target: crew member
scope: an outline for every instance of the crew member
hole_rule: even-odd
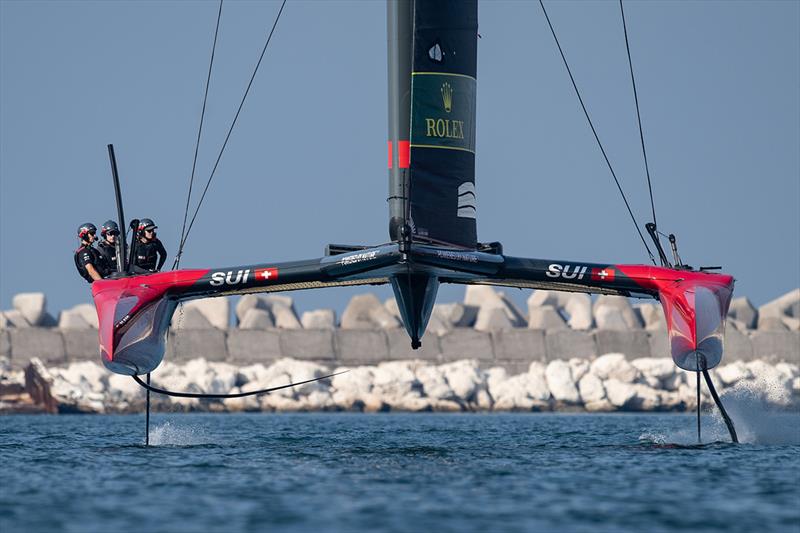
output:
[[[112,220],[108,220],[101,225],[101,236],[102,238],[98,244],[97,250],[102,255],[106,269],[109,274],[117,270],[116,253],[116,240],[120,233],[117,223]]]
[[[76,267],[80,275],[90,283],[103,278],[105,274],[105,270],[103,265],[104,261],[101,255],[93,246],[96,236],[96,227],[91,223],[83,223],[78,230],[78,237],[81,242],[81,246],[75,251],[74,258]]]
[[[163,245],[156,235],[156,231],[157,227],[152,219],[142,218],[138,227],[138,239],[136,253],[136,266],[147,271],[156,272],[160,270],[166,261],[167,253]]]

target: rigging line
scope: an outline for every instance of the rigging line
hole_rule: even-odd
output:
[[[560,54],[584,113],[590,126],[591,130],[614,180],[620,193],[638,234],[652,262],[655,266],[656,261],[641,231],[630,206],[604,148],[600,140],[578,88],[575,80],[567,61],[564,53],[543,3],[543,0],[538,0],[552,34],[559,50]]]
[[[626,22],[622,0],[619,0],[620,10],[622,19],[628,60],[634,97],[641,144],[647,179],[648,186],[653,219],[653,223],[657,225],[656,215],[654,202],[654,198],[648,161],[643,133],[638,96],[631,56]]]
[[[200,208],[203,202],[221,159],[250,90],[254,81],[256,75],[283,11],[287,0],[283,0],[281,6],[266,40],[266,41],[243,96],[216,160],[211,173],[206,183],[198,203],[185,234],[182,238],[179,248],[179,253],[181,253],[184,246],[195,221]]]
[[[203,102],[194,154],[191,174],[190,178],[186,203],[181,232],[181,237],[177,254],[174,260],[172,271],[179,267],[182,254],[183,248],[180,244],[184,239],[185,231],[195,175],[201,137],[203,127],[211,76],[214,60],[223,3],[223,0],[220,0],[213,42],[205,89]]]
[[[149,384],[149,376],[147,382],[143,381],[137,374],[132,376],[135,381],[149,392],[153,392],[169,396],[188,398],[213,399],[218,399],[237,398],[270,393],[276,391],[318,381],[348,372],[349,370],[339,372],[298,382],[291,383],[279,386],[253,391],[229,394],[193,393],[172,391],[156,387]]]

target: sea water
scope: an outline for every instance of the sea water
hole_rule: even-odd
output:
[[[742,445],[730,444],[726,429],[715,416],[704,416],[703,444],[698,445],[693,415],[659,414],[260,414],[152,415],[151,446],[143,446],[144,416],[17,416],[0,418],[2,474],[0,485],[0,532],[27,531],[123,532],[128,531],[260,531],[268,529],[291,531],[649,531],[800,532],[800,413],[758,413],[748,421],[737,414]]]

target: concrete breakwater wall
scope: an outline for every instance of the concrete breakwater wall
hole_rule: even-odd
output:
[[[670,355],[666,331],[628,330],[536,330],[520,328],[486,332],[468,328],[454,328],[439,335],[429,332],[423,339],[423,348],[412,351],[405,331],[399,328],[370,330],[360,329],[219,329],[211,327],[204,329],[181,329],[171,331],[165,361],[179,364],[197,358],[236,365],[266,364],[286,358],[310,361],[327,366],[348,366],[375,365],[382,362],[415,359],[434,364],[442,364],[467,359],[477,361],[481,368],[501,367],[512,373],[524,372],[533,361],[546,362],[576,358],[590,360],[607,353],[623,353],[629,360]],[[0,329],[0,359],[5,359],[13,369],[25,369],[32,358],[39,358],[47,365],[63,366],[76,361],[99,361],[97,330],[91,329],[32,328]],[[742,331],[730,326],[726,330],[724,364],[739,361],[800,362],[800,331]]]

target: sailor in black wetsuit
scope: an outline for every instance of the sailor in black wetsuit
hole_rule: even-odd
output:
[[[138,228],[138,240],[137,244],[135,265],[140,268],[152,272],[156,272],[160,270],[166,261],[167,253],[163,245],[156,235],[156,231],[157,227],[152,219],[142,218]]]
[[[97,250],[102,256],[105,263],[105,267],[109,273],[116,271],[117,267],[116,258],[116,240],[120,233],[118,225],[112,220],[107,220],[101,227],[101,233],[102,239],[98,244]]]
[[[108,273],[105,267],[105,262],[100,253],[92,245],[96,238],[96,227],[91,223],[83,223],[78,230],[78,237],[81,241],[81,246],[74,252],[74,259],[76,267],[80,275],[89,283],[102,279]]]

